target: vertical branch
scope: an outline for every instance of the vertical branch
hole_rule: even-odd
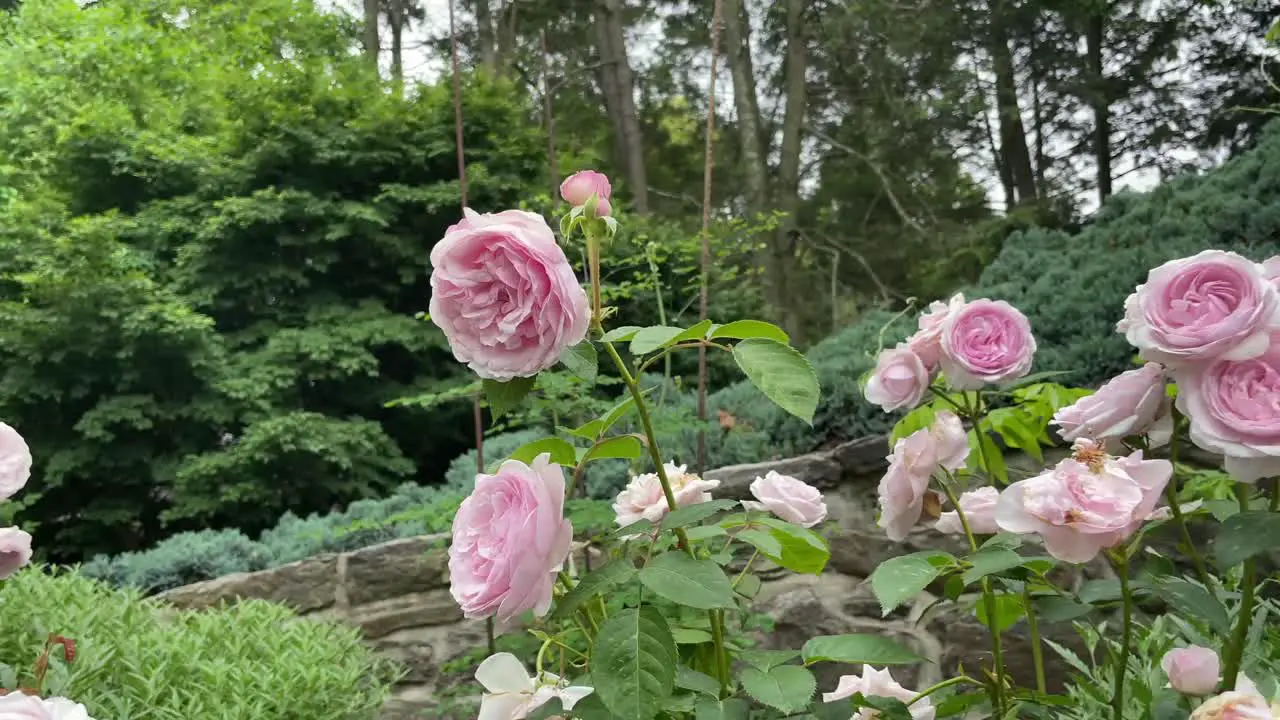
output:
[[[463,120],[461,96],[461,84],[454,4],[453,0],[448,0],[448,5],[453,97],[455,121],[455,139],[459,178],[460,204],[464,212],[468,205],[468,189],[463,132]],[[477,472],[481,474],[484,470],[484,455],[483,420],[480,393],[476,392],[473,396],[474,439],[477,456]],[[492,656],[496,651],[494,620],[490,618],[486,622],[488,652]]]
[[[545,27],[541,31],[541,46],[543,58],[543,79],[544,113],[548,137],[548,160],[553,207],[558,206],[560,178],[556,150],[551,77],[551,67],[548,36]]]
[[[719,37],[722,7],[721,0],[715,0],[710,35],[711,60],[708,99],[708,111],[706,125],[702,219],[699,320],[707,319],[709,300],[709,277],[711,258],[709,234],[712,197],[712,183],[714,163],[713,154],[715,122],[715,91],[716,69],[719,50]],[[698,392],[697,409],[699,424],[697,436],[697,474],[703,473],[706,468],[707,374],[707,348],[700,345],[698,359]]]

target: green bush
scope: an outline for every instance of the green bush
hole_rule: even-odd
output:
[[[93,717],[117,719],[184,720],[351,720],[374,718],[394,679],[391,669],[361,644],[357,630],[331,623],[298,618],[281,606],[252,600],[224,609],[202,612],[162,612],[133,591],[113,589],[72,572],[46,573],[43,568],[28,568],[5,583],[0,615],[6,631],[0,638],[0,662],[28,674],[50,631],[76,640],[78,654],[69,666],[55,658],[49,677],[53,691],[84,703]]]

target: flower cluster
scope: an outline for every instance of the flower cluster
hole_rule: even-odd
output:
[[[11,498],[24,488],[30,476],[33,458],[25,441],[18,432],[7,424],[0,423],[0,500]],[[15,527],[0,528],[0,578],[8,577],[29,563],[32,556],[32,538],[27,532]]]

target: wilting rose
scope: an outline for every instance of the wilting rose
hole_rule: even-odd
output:
[[[948,302],[934,301],[918,319],[918,330],[906,343],[907,347],[918,356],[930,374],[938,370],[942,353],[941,340],[942,330],[948,317],[965,305],[964,294],[956,294]]]
[[[1255,357],[1266,351],[1271,331],[1280,325],[1280,298],[1261,265],[1233,253],[1216,250],[1206,250],[1194,256],[1168,262],[1150,271],[1146,283],[1139,286],[1126,300],[1124,317],[1116,327],[1145,359],[1171,366],[1208,362],[1216,359],[1241,360]]]
[[[551,606],[555,572],[560,570],[571,548],[572,524],[563,516],[565,484],[561,466],[551,463],[549,454],[543,453],[529,465],[516,461],[504,462],[495,475],[477,474],[474,491],[463,501],[454,519],[449,557],[451,592],[468,619],[495,616],[503,625],[530,609],[540,618]]]
[[[7,578],[30,563],[33,552],[32,547],[32,538],[27,532],[15,527],[0,528],[0,579]]]
[[[932,474],[938,469],[954,470],[963,465],[968,453],[967,439],[959,418],[950,412],[940,412],[932,425],[897,441],[892,452],[887,458],[889,466],[878,487],[880,514],[878,526],[885,529],[887,537],[896,542],[902,541],[922,517]]]
[[[835,691],[823,694],[823,703],[830,703],[849,698],[859,693],[866,697],[879,697],[899,700],[905,703],[914,699],[917,693],[904,687],[894,680],[888,669],[877,669],[869,665],[862,665],[862,676],[848,675],[840,677]],[[924,697],[908,707],[913,720],[933,720],[936,715],[936,709],[932,704],[930,698]],[[863,708],[849,720],[874,720],[879,717],[880,713],[870,708]]]
[[[1193,696],[1203,696],[1214,692],[1218,685],[1220,674],[1220,663],[1218,655],[1213,649],[1197,646],[1185,648],[1176,648],[1166,653],[1161,660],[1161,665],[1167,676],[1171,687],[1180,693]]]
[[[489,657],[477,668],[475,678],[487,691],[482,697],[478,720],[520,720],[554,698],[559,698],[564,709],[571,710],[580,700],[593,692],[591,687],[566,687],[558,676],[547,672],[542,679],[534,679],[515,656],[509,653],[499,653]]]
[[[537,214],[516,210],[480,215],[468,210],[463,220],[450,228],[432,250],[430,317],[444,332],[455,356],[483,378],[502,381],[534,375],[556,363],[566,349],[584,340],[590,319],[587,296],[546,221]]]
[[[633,477],[629,484],[617,496],[613,505],[618,525],[623,528],[644,519],[656,523],[670,511],[657,473],[647,473]],[[719,486],[719,480],[705,480],[695,474],[686,472],[686,465],[677,466],[672,463],[666,463],[663,468],[670,484],[678,507],[706,502],[712,499],[709,491]]]
[[[827,517],[827,508],[821,492],[816,488],[794,477],[783,475],[771,470],[763,477],[757,477],[750,486],[751,493],[759,502],[745,501],[741,504],[747,509],[771,512],[783,520],[808,528],[820,523]]]
[[[863,392],[868,402],[880,406],[886,413],[901,408],[913,408],[920,403],[930,384],[929,373],[920,358],[905,345],[880,352],[876,366],[866,382]]]
[[[982,487],[962,494],[958,499],[960,508],[963,512],[972,532],[981,535],[994,534],[1000,532],[994,515],[1000,493],[993,487]],[[941,514],[935,526],[938,531],[949,534],[964,534],[964,528],[957,511],[949,511]]]
[[[23,488],[29,479],[32,465],[32,457],[25,441],[15,429],[4,423],[0,423],[0,499],[5,499],[13,496]]]
[[[1165,460],[1144,460],[1140,450],[1125,458],[1115,458],[1090,450],[1064,460],[1052,469],[1038,476],[1012,484],[1001,493],[996,512],[997,524],[1006,532],[1040,534],[1049,554],[1063,562],[1082,563],[1091,560],[1103,549],[1114,547],[1130,537],[1153,512],[1172,474],[1172,464]]]
[[[1111,441],[1145,433],[1154,423],[1166,406],[1166,388],[1163,368],[1155,363],[1147,363],[1144,367],[1126,372],[1108,381],[1095,393],[1059,410],[1051,421],[1058,426],[1060,436],[1069,443],[1084,437],[1100,441]]]
[[[584,170],[572,174],[561,183],[560,192],[563,199],[572,206],[580,206],[586,204],[593,193],[600,199],[607,202],[611,197],[612,188],[608,177],[601,173],[590,170]],[[601,217],[608,216],[609,212],[601,212],[599,205],[596,214]],[[608,208],[607,204],[603,207]]]
[[[1006,302],[981,299],[970,302],[950,313],[944,323],[941,336],[941,368],[952,387],[961,390],[978,390],[987,385],[1006,384],[1028,374],[1032,367],[1037,346],[1027,318],[1018,310]]]
[[[1179,388],[1177,407],[1190,420],[1190,439],[1203,449],[1224,455],[1226,471],[1235,479],[1242,482],[1253,482],[1262,478],[1280,475],[1280,333],[1265,352],[1256,358],[1235,361],[1222,359],[1200,366],[1186,367],[1175,373]]]

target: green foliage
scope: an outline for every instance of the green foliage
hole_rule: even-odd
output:
[[[78,657],[68,665],[56,655],[49,678],[61,685],[58,692],[86,705],[91,716],[102,718],[154,718],[158,720],[257,720],[264,717],[299,720],[373,720],[396,676],[362,644],[358,631],[332,623],[298,618],[285,608],[261,601],[247,601],[228,608],[199,612],[175,612],[152,605],[133,591],[115,590],[70,571],[48,574],[37,566],[20,573],[5,583],[0,615],[7,630],[0,640],[0,662],[19,671],[24,685],[31,681],[31,669],[51,631],[76,641]]]

